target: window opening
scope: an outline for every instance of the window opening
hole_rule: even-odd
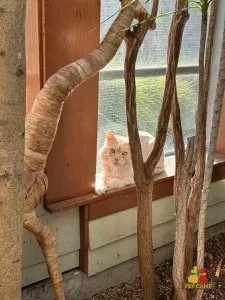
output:
[[[168,39],[168,35],[172,14],[157,19],[157,30],[148,33],[140,50],[136,68],[137,100],[137,108],[139,131],[145,131],[154,135],[157,126],[158,116],[161,105],[164,88],[166,65],[166,55]],[[100,72],[99,87],[98,129],[98,138],[97,151],[104,144],[106,130],[110,129],[116,134],[123,135],[127,135],[126,115],[125,106],[125,91],[123,75],[125,51],[125,45],[123,43],[112,61]],[[187,23],[185,29],[177,77],[178,87],[178,94],[180,102],[182,123],[185,140],[195,132],[195,111],[197,102],[198,90],[198,56],[200,36],[200,12],[196,9],[190,9],[190,18]],[[115,13],[120,7],[118,0],[105,0],[101,2],[101,22],[105,20]],[[173,154],[172,126],[169,124],[167,139],[165,147],[165,155]],[[174,6],[171,1],[164,0],[160,1],[159,14],[173,12]],[[116,16],[114,16],[102,24],[100,30],[102,39]],[[99,157],[97,157],[97,173],[100,172],[100,164]],[[150,4],[146,3],[145,6],[148,10]]]

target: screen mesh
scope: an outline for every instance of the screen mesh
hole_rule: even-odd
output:
[[[139,52],[139,56],[136,67],[149,67],[166,66],[166,55],[168,40],[168,36],[172,15],[172,14],[165,16],[163,15],[174,11],[175,1],[160,0],[159,10],[157,22],[157,29],[147,34]],[[182,65],[193,65],[198,64],[198,55],[200,32],[200,12],[198,8],[189,8],[190,17],[186,24],[184,32],[183,40],[179,64]],[[117,0],[101,0],[101,22],[107,19],[120,9],[120,2]],[[104,69],[117,69],[123,68],[125,52],[124,42],[113,59]],[[116,16],[113,16],[112,18],[102,24],[100,30],[101,34],[101,38],[103,38]],[[144,6],[149,10],[153,1],[148,1]],[[147,1],[142,1],[140,2],[144,3]],[[192,7],[195,5],[189,5]]]
[[[110,129],[117,134],[127,135],[126,115],[125,106],[125,89],[123,77],[119,78],[113,75],[113,70],[123,69],[125,50],[124,45],[122,45],[113,59],[102,72],[111,70],[110,78],[104,79],[100,79],[99,86],[98,144],[98,151],[104,142],[106,130]],[[139,130],[148,132],[154,135],[156,130],[159,112],[161,106],[164,89],[165,76],[147,76],[136,78],[137,90],[137,109]],[[140,50],[136,68],[154,68],[166,66],[166,57],[168,34],[172,15],[161,17],[157,20],[157,28],[154,32],[149,32]],[[177,75],[179,103],[180,103],[182,123],[185,140],[190,136],[194,134],[195,124],[195,110],[197,102],[198,88],[198,74]],[[185,28],[183,42],[181,51],[180,66],[184,66],[197,65],[198,58],[200,18],[198,9],[190,9],[190,18]],[[101,21],[105,20],[120,8],[118,0],[103,0],[101,10]],[[162,0],[159,9],[159,15],[174,11],[174,1]],[[165,148],[166,153],[173,151],[172,128],[170,123]],[[113,18],[101,25],[101,36],[103,37],[107,31],[115,16]],[[99,162],[97,158],[97,171],[100,171]],[[147,9],[150,4],[146,4]]]

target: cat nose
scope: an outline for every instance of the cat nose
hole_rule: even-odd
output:
[[[114,159],[116,163],[117,162],[119,161],[119,158],[116,158]]]

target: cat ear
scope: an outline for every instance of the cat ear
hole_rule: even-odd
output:
[[[115,142],[116,140],[115,136],[112,131],[108,130],[106,133],[106,138],[107,144],[111,144]]]

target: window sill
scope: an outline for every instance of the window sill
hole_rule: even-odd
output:
[[[135,185],[130,185],[123,188],[119,189],[112,190],[107,192],[103,195],[99,196],[94,193],[58,202],[45,205],[45,209],[52,214],[87,205],[89,206],[89,220],[92,220],[108,215],[131,208],[136,207],[136,198]],[[153,195],[153,200],[155,200],[169,196],[173,194],[174,166],[174,156],[166,158],[165,171],[155,177]],[[212,181],[213,182],[220,180],[225,178],[225,154],[217,154],[215,161],[214,166]]]

